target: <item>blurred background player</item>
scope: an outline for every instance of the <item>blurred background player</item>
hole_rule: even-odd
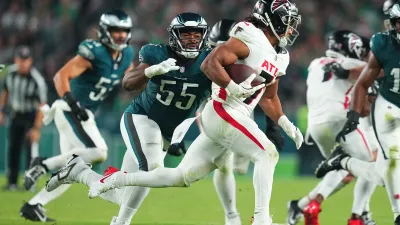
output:
[[[26,155],[27,169],[31,160],[31,150],[37,147],[37,143],[40,138],[40,132],[42,125],[42,113],[38,107],[47,103],[47,86],[43,77],[37,69],[32,66],[33,60],[31,49],[27,46],[19,46],[15,53],[13,65],[7,67],[7,74],[5,78],[4,87],[0,97],[0,124],[5,123],[5,118],[4,109],[9,101],[11,108],[10,116],[11,118],[11,124],[9,128],[8,161],[8,183],[4,190],[9,190],[13,191],[17,190],[17,184],[20,165],[20,158],[24,144],[26,148]],[[37,152],[33,154],[37,156]]]
[[[347,154],[341,147],[336,148],[331,157],[320,166],[317,171],[317,175],[321,176],[332,170],[341,169],[346,169],[355,176],[364,178],[385,186],[392,208],[396,225],[400,225],[400,202],[397,200],[400,192],[400,165],[399,167],[400,157],[399,147],[400,143],[399,120],[400,116],[399,112],[400,100],[400,72],[398,60],[400,56],[398,49],[400,41],[400,1],[396,0],[388,12],[391,29],[385,32],[375,34],[371,39],[371,52],[369,56],[367,65],[360,76],[355,85],[353,106],[347,117],[348,120],[339,134],[337,139],[347,140],[349,136],[353,135],[360,126],[358,126],[362,108],[368,88],[373,84],[383,68],[385,75],[382,79],[378,96],[375,101],[371,111],[373,126],[374,124],[375,134],[382,150],[378,152],[378,158],[376,163],[369,163],[361,161],[353,157],[351,153]]]
[[[332,33],[328,39],[328,49],[326,52],[326,57],[321,57],[311,61],[308,71],[307,86],[307,100],[309,112],[308,129],[313,139],[318,146],[323,156],[328,157],[335,144],[335,139],[341,128],[346,121],[346,115],[350,102],[351,90],[354,82],[359,76],[342,76],[332,73],[328,67],[334,62],[340,64],[346,69],[354,68],[365,64],[364,60],[369,50],[369,39],[358,35],[351,31],[345,30],[339,30]],[[351,181],[349,172],[343,171],[334,171],[326,175],[322,181],[308,195],[301,199],[289,202],[289,209],[287,223],[295,225],[303,212],[306,225],[318,225],[318,215],[320,211],[320,205],[329,195],[338,190]],[[358,179],[354,191],[353,214],[347,223],[350,225],[369,222],[368,212],[364,212],[364,208],[371,196],[375,188],[375,184],[362,178]],[[369,123],[363,125],[358,131],[357,135],[354,135],[348,145],[342,145],[350,151],[354,152],[354,156],[366,161],[374,161],[372,150],[371,140],[367,138],[367,127],[369,127]]]
[[[114,10],[103,14],[99,20],[98,40],[87,39],[80,43],[76,56],[70,60],[59,70],[54,78],[54,83],[58,93],[62,100],[55,101],[50,109],[45,114],[44,120],[49,123],[54,119],[56,125],[60,135],[60,144],[61,154],[47,159],[40,157],[35,158],[25,174],[25,186],[28,190],[34,185],[39,177],[49,171],[55,170],[65,165],[67,158],[73,154],[79,154],[86,163],[96,163],[103,162],[107,156],[107,146],[98,129],[94,120],[94,114],[97,108],[120,81],[124,73],[133,68],[133,49],[127,44],[131,37],[132,20],[124,11]],[[49,221],[42,207],[65,192],[71,185],[64,185],[50,194],[44,188],[28,202],[23,205],[20,212],[21,216],[31,221]]]

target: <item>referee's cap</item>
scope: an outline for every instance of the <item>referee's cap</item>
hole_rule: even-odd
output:
[[[31,49],[27,46],[25,45],[21,45],[16,48],[15,56],[19,58],[26,59],[32,57],[32,53]]]

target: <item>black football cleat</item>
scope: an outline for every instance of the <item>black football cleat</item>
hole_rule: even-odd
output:
[[[350,156],[344,152],[342,147],[339,144],[333,151],[331,155],[324,161],[319,164],[316,170],[315,174],[317,178],[321,178],[325,176],[328,172],[335,170],[345,169],[347,168],[342,168],[341,164],[341,160],[345,158]]]
[[[40,204],[30,205],[29,203],[25,203],[22,207],[20,211],[20,216],[26,219],[31,221],[42,222],[55,222],[55,220],[50,218],[48,218],[42,205]]]
[[[299,220],[303,217],[303,213],[301,209],[298,206],[298,200],[292,200],[288,202],[287,209],[288,207],[287,224],[289,225],[293,225],[297,224]]]
[[[400,225],[400,216],[397,216],[396,221],[395,219],[394,225]]]
[[[47,167],[42,163],[44,159],[45,158],[39,157],[37,157],[33,159],[32,160],[30,164],[29,169],[25,172],[24,177],[24,186],[26,190],[31,190],[35,185],[39,177],[47,173]]]

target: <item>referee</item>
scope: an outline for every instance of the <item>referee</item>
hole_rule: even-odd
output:
[[[20,157],[24,143],[27,150],[27,163],[31,162],[31,150],[32,144],[37,145],[40,138],[40,130],[42,126],[42,114],[39,107],[47,102],[47,87],[44,79],[37,69],[32,66],[32,53],[29,47],[25,46],[19,46],[16,50],[14,58],[14,64],[8,67],[4,83],[4,87],[0,96],[0,124],[4,124],[4,109],[7,103],[11,106],[10,114],[11,122],[8,133],[9,137],[8,148],[8,183],[5,189],[10,191],[17,190],[17,184],[20,162]]]

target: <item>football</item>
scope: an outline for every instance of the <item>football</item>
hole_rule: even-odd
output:
[[[227,66],[226,65],[225,69],[228,74],[233,81],[238,84],[246,80],[250,75],[254,74],[258,74],[255,70],[248,66],[243,64],[232,64]],[[258,75],[256,77],[251,84],[252,86],[256,86],[262,83],[263,81],[262,77]]]

